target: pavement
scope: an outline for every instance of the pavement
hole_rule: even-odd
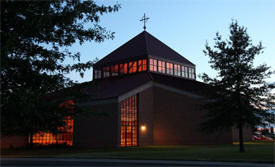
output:
[[[225,162],[203,161],[187,161],[165,160],[133,160],[111,159],[82,159],[50,158],[1,158],[1,166],[14,167],[24,166],[25,167],[40,167],[38,166],[49,167],[65,166],[72,167],[85,167],[89,166],[94,167],[100,166],[101,167],[147,167],[151,166],[156,167],[213,167],[275,167],[275,165],[270,163],[256,163],[234,162]]]

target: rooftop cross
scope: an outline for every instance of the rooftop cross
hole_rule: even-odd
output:
[[[149,18],[150,17],[146,17],[145,12],[144,15],[140,21],[143,21],[144,23],[144,27],[143,27],[145,31],[146,29],[146,23]]]

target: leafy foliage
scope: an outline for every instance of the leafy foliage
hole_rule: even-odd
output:
[[[59,101],[54,99],[49,99],[45,100],[45,95],[59,91],[75,84],[66,75],[73,71],[78,71],[82,77],[85,70],[91,68],[94,63],[92,60],[85,63],[80,62],[80,53],[71,53],[68,48],[77,42],[81,44],[87,41],[103,42],[106,39],[114,39],[114,33],[99,25],[100,16],[107,13],[119,11],[120,5],[108,6],[98,5],[93,1],[69,0],[33,2],[35,1],[16,1],[6,0],[1,2],[1,99],[1,129],[2,133],[21,134],[27,136],[36,132],[39,130],[52,131],[63,122],[63,115],[58,106]],[[74,64],[66,64],[68,59],[72,59]]]
[[[245,125],[249,125],[253,127],[257,125],[264,125],[269,122],[274,122],[274,113],[270,112],[272,108],[271,103],[275,96],[270,93],[274,86],[274,84],[267,84],[265,81],[272,73],[269,67],[265,64],[255,67],[253,63],[255,56],[261,54],[263,51],[263,47],[261,43],[255,46],[253,45],[246,28],[239,26],[237,22],[233,21],[230,26],[230,35],[228,40],[224,41],[219,33],[216,34],[214,49],[212,49],[207,43],[204,51],[205,55],[210,57],[210,66],[218,72],[218,76],[215,78],[210,78],[205,72],[201,77],[205,82],[213,86],[216,92],[211,98],[213,99],[203,107],[208,111],[207,114],[208,120],[203,123],[204,130],[212,131],[219,130],[228,129],[236,126],[239,130],[240,143],[243,143],[242,130]],[[240,151],[244,151],[243,147]]]

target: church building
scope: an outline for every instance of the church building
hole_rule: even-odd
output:
[[[89,100],[81,104],[95,114],[90,116],[85,115],[75,119],[74,133],[73,142],[75,147],[121,147],[155,145],[172,145],[195,144],[232,144],[232,131],[213,134],[206,134],[201,131],[200,124],[205,118],[201,106],[207,99],[207,94],[209,91],[209,86],[203,83],[196,81],[196,66],[191,62],[166,45],[146,31],[144,31],[112,52],[108,55],[97,62],[93,68],[93,81],[85,83],[81,91],[89,96]]]
[[[198,144],[232,144],[235,133],[231,130],[212,134],[208,134],[201,131],[200,125],[205,119],[205,111],[201,111],[201,107],[208,99],[207,97],[211,91],[209,86],[196,80],[196,65],[191,62],[169,47],[146,31],[145,30],[94,64],[93,71],[93,80],[79,85],[74,89],[86,95],[85,99],[81,101],[80,105],[86,112],[73,119],[66,117],[66,125],[59,134],[55,135],[48,133],[41,133],[33,135],[33,143],[39,145],[64,144],[68,146],[72,146],[81,148],[96,147],[125,147],[155,145],[175,145]],[[72,100],[61,105],[67,105],[68,109],[73,110],[74,103]],[[6,142],[14,141],[9,139]]]

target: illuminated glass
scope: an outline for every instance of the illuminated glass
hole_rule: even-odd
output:
[[[184,77],[187,78],[188,78],[188,67],[185,66],[184,69],[184,73],[185,73]]]
[[[120,102],[121,123],[121,147],[136,146],[137,146],[137,132],[138,128],[137,117],[137,95],[130,97]]]
[[[180,65],[174,64],[174,75],[177,76],[181,76],[181,74]]]
[[[118,65],[112,65],[111,68],[111,76],[117,76],[118,74]]]
[[[181,76],[184,77],[185,75],[184,70],[184,66],[181,66]]]
[[[142,60],[143,63],[142,70],[145,71],[147,70],[147,60],[146,59]]]
[[[104,67],[103,70],[103,77],[105,78],[110,76],[110,67]]]
[[[189,76],[191,79],[195,79],[195,69],[191,67],[189,69]]]
[[[148,70],[147,69],[147,60],[145,59],[141,60],[139,60],[138,63],[138,70],[139,72],[144,71]]]
[[[192,68],[192,73],[193,79],[197,79],[196,78],[195,68]]]
[[[165,62],[164,61],[160,61],[159,59],[158,64],[158,72],[165,73]]]
[[[150,67],[149,69],[151,70],[149,71],[153,71],[156,72],[157,70],[157,60],[155,59],[150,59],[150,65],[149,63]]]
[[[173,75],[173,64],[171,63],[166,62],[166,66],[167,70],[166,68],[167,74],[169,74]]]
[[[120,74],[127,74],[128,72],[128,67],[127,69],[128,65],[127,63],[123,63],[125,64],[120,64]]]
[[[133,62],[129,62],[129,73],[133,73],[137,72],[137,62],[135,61]]]
[[[58,133],[56,134],[45,132],[40,132],[33,135],[33,143],[39,145],[53,145],[60,144],[70,146],[74,145],[73,144],[73,130],[74,120],[70,116],[66,116],[64,119],[65,125],[64,127],[58,127]],[[67,112],[73,112],[74,106],[74,102],[71,100],[69,100],[65,102],[60,104],[60,107],[65,107],[67,110]]]
[[[142,60],[132,61],[128,62],[117,65],[113,65],[109,67],[105,67],[102,69],[94,69],[94,79],[99,79],[103,77],[104,78],[111,76],[117,76],[120,74],[130,74],[138,72],[147,71],[148,66],[147,62],[148,63],[147,59],[140,59]],[[160,60],[150,58],[149,61],[149,69],[150,71],[164,73],[176,76],[188,78],[192,79],[196,79],[195,68],[191,67],[183,66]]]

